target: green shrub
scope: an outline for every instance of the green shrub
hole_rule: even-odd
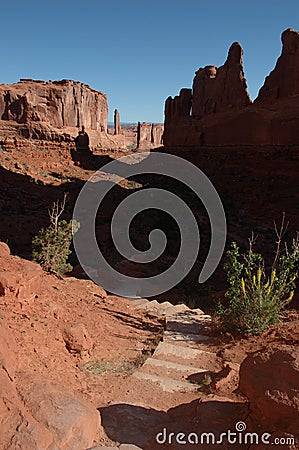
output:
[[[272,265],[267,274],[263,257],[253,251],[253,240],[250,240],[250,248],[246,253],[240,254],[239,246],[234,242],[227,253],[228,261],[224,266],[227,276],[229,287],[226,293],[229,305],[218,304],[216,315],[219,320],[221,328],[227,331],[251,335],[259,334],[270,325],[278,321],[281,310],[292,300],[294,294],[295,282],[298,277],[299,249],[298,237],[294,239],[290,251],[285,244],[284,251],[281,251],[281,233],[278,240],[276,255]]]
[[[63,220],[58,222],[56,231],[51,225],[47,228],[42,229],[32,240],[33,251],[32,253],[34,261],[38,263],[47,271],[61,274],[69,272],[72,270],[72,266],[66,261],[71,252],[70,247],[72,239],[72,231],[73,225],[72,221],[68,221]]]
[[[72,239],[72,235],[78,230],[80,226],[78,222],[62,220],[58,220],[64,209],[65,205],[66,195],[61,203],[58,202],[54,203],[51,211],[49,211],[50,221],[49,227],[41,229],[37,235],[32,240],[32,252],[33,260],[38,263],[47,271],[61,274],[66,273],[72,270],[72,266],[66,261],[71,252],[70,247]]]

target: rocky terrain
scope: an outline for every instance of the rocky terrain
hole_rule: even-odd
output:
[[[84,449],[107,445],[119,447],[121,443],[146,449],[164,448],[153,440],[164,427],[175,432],[200,432],[210,430],[211,418],[218,417],[212,430],[216,433],[232,427],[239,421],[246,423],[248,430],[264,430],[279,438],[291,438],[297,430],[297,395],[296,348],[298,344],[298,313],[290,311],[279,325],[273,327],[259,338],[233,341],[229,336],[219,336],[213,321],[199,310],[189,310],[181,304],[174,308],[170,303],[145,300],[134,302],[110,295],[90,281],[77,279],[82,275],[77,269],[73,276],[60,280],[43,272],[38,265],[11,255],[7,246],[2,243],[1,252],[0,292],[3,338],[1,346],[2,374],[1,397],[5,398],[2,410],[3,448],[46,449]],[[69,144],[16,138],[3,141],[1,165],[1,236],[13,249],[13,254],[31,258],[31,239],[41,227],[48,224],[48,208],[67,191],[71,197],[64,217],[70,217],[72,203],[84,181],[93,173],[94,168],[75,164],[71,157]],[[286,153],[278,149],[254,150],[219,149],[212,156],[222,163],[213,166],[210,151],[206,147],[196,161],[211,178],[224,199],[229,223],[229,237],[245,244],[250,228],[255,226],[264,252],[273,240],[273,217],[278,219],[282,210],[286,211],[292,235],[298,221],[295,195],[291,195],[289,187],[296,180],[298,159],[296,149]],[[136,189],[136,184],[115,184],[116,191],[108,203],[113,211],[115,204]],[[272,366],[285,368],[283,378],[278,370],[268,395],[268,372]],[[100,165],[122,154],[111,150],[110,155],[98,154],[92,163]],[[211,297],[195,291],[204,311],[210,310]],[[168,298],[175,303],[188,299],[183,288]],[[185,157],[193,159],[194,151],[185,148]],[[261,367],[251,378],[252,364]],[[105,227],[101,226],[101,238],[106,241]],[[41,409],[41,394],[48,403]],[[281,417],[282,397],[285,411]],[[216,291],[224,288],[214,283]],[[154,350],[153,358],[144,363]],[[238,381],[240,364],[242,379]],[[245,357],[261,350],[256,356]],[[298,301],[296,297],[293,304],[295,308]]]
[[[82,450],[106,448],[127,450],[142,449],[181,448],[182,433],[192,438],[183,447],[193,449],[192,439],[211,432],[217,437],[222,433],[239,431],[238,444],[223,442],[222,447],[244,449],[299,448],[298,338],[299,334],[298,293],[278,324],[272,326],[259,337],[243,338],[221,333],[213,313],[214,302],[226,289],[222,262],[207,286],[199,287],[195,281],[209,242],[209,220],[200,203],[177,183],[154,176],[122,180],[109,173],[99,171],[98,181],[113,181],[115,185],[105,202],[96,229],[100,244],[119,268],[125,264],[112,253],[110,229],[111,216],[117,205],[134,191],[152,186],[169,188],[192,207],[200,228],[203,249],[190,276],[175,289],[155,299],[126,299],[112,295],[86,278],[74,254],[69,258],[75,269],[63,278],[44,272],[38,264],[32,262],[31,241],[40,229],[49,224],[48,210],[54,202],[69,194],[63,218],[70,219],[77,196],[84,183],[94,172],[113,159],[133,152],[138,165],[138,155],[126,139],[134,130],[121,127],[119,113],[115,114],[115,128],[108,133],[106,96],[81,83],[71,81],[51,82],[24,80],[14,85],[0,85],[0,212],[0,421],[1,427],[0,450]],[[213,183],[223,201],[228,223],[228,244],[234,239],[244,249],[252,230],[258,234],[258,250],[268,258],[272,257],[275,244],[273,220],[279,221],[284,211],[290,224],[284,239],[290,240],[298,229],[297,185],[299,162],[297,103],[299,90],[298,67],[298,33],[288,29],[283,35],[282,54],[255,102],[249,100],[242,65],[242,50],[239,44],[232,44],[226,63],[220,68],[209,66],[197,72],[192,91],[184,89],[176,99],[167,99],[164,138],[167,152],[183,157],[200,167]],[[132,228],[133,243],[141,249],[148,244],[148,231],[161,225],[172,244],[154,270],[163,268],[176,257],[177,233],[173,224],[164,217],[150,213],[137,220]],[[143,123],[139,125],[139,149],[160,147],[163,125]],[[94,151],[84,158],[76,156],[73,138],[81,124],[86,124]],[[246,433],[269,433],[268,442],[241,441]],[[201,448],[217,448],[205,435]],[[137,270],[134,264],[124,268],[132,274]]]
[[[295,312],[286,314],[282,324],[276,325],[257,339],[233,341],[218,334],[211,318],[198,309],[191,310],[184,305],[174,306],[170,303],[142,300],[132,301],[109,295],[90,281],[68,277],[60,280],[55,276],[44,273],[38,265],[11,255],[6,244],[1,243],[0,298],[1,311],[0,328],[1,351],[0,392],[1,449],[47,450],[58,449],[84,449],[129,444],[128,448],[159,449],[155,436],[165,428],[169,431],[191,433],[212,432],[216,435],[235,426],[240,421],[246,423],[248,431],[267,432],[280,439],[293,438],[298,429],[298,407],[297,402],[299,315]],[[174,442],[171,448],[181,448]],[[257,448],[269,448],[260,444]],[[298,448],[291,445],[282,448]]]

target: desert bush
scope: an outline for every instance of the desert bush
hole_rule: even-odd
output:
[[[33,260],[41,265],[43,269],[49,272],[60,274],[66,273],[72,271],[72,266],[67,261],[71,252],[70,247],[73,233],[79,229],[79,223],[73,221],[59,220],[59,219],[65,208],[66,194],[62,202],[57,201],[53,204],[52,208],[49,212],[50,221],[50,225],[46,228],[41,229],[37,235],[32,239],[32,252]]]
[[[259,334],[270,325],[278,321],[281,312],[292,299],[294,294],[295,282],[298,277],[299,249],[298,235],[293,241],[290,250],[286,244],[282,245],[282,238],[284,230],[284,218],[278,235],[276,253],[273,262],[269,270],[265,270],[265,263],[262,255],[253,251],[254,240],[253,236],[249,241],[249,250],[241,255],[237,244],[233,242],[227,253],[228,261],[224,266],[227,276],[229,287],[225,295],[228,300],[228,305],[218,304],[216,315],[220,323],[221,328],[227,331],[250,335],[255,335]]]

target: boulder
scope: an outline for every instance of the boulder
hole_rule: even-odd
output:
[[[64,340],[66,344],[67,349],[72,353],[78,353],[83,354],[84,352],[88,352],[92,349],[93,344],[92,340],[83,324],[79,324],[68,328],[64,331]]]
[[[22,305],[25,301],[30,302],[35,296],[42,282],[43,272],[41,268],[38,264],[15,257],[10,255],[9,249],[7,245],[3,243],[0,243],[0,303],[1,301],[1,297],[5,297],[5,301],[11,299],[15,300],[16,298]]]
[[[50,382],[39,375],[33,374],[24,374],[22,381],[22,388],[20,394],[26,407],[37,421],[51,433],[58,450],[80,450],[91,447],[93,443],[100,425],[100,417],[98,412],[94,407],[65,390],[65,388]],[[38,450],[42,450],[41,446]]]
[[[0,242],[0,258],[4,256],[5,257],[9,256],[10,254],[10,250],[9,246],[5,243],[4,242]]]
[[[248,356],[241,365],[240,370],[240,375],[239,390],[248,397],[250,403],[253,416],[258,422],[270,431],[280,431],[293,434],[298,433],[299,427],[299,389],[298,385],[299,375],[299,348],[286,345],[282,347],[274,347],[267,349],[261,350]]]

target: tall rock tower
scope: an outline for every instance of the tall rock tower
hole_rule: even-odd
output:
[[[114,115],[114,135],[117,135],[121,134],[121,130],[120,119],[119,111],[116,109],[115,108]]]

